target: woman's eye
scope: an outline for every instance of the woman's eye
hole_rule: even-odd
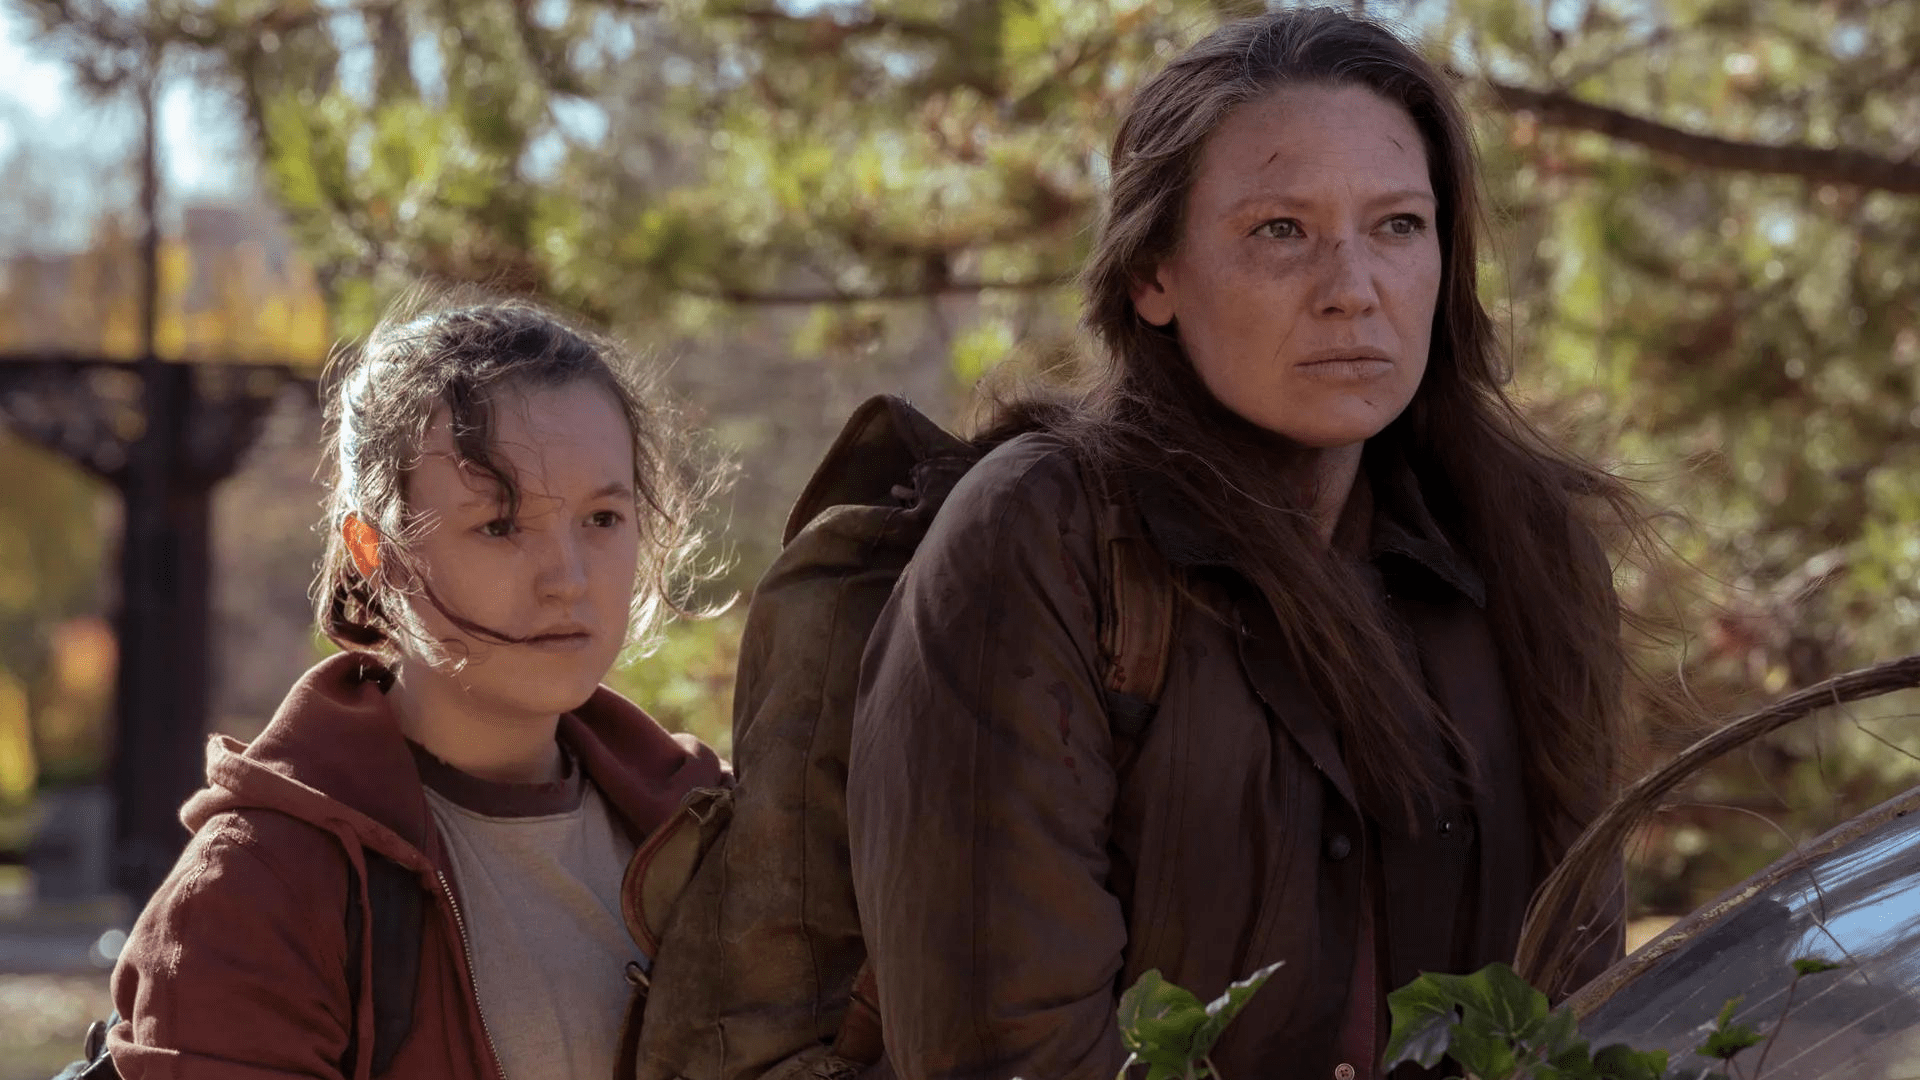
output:
[[[589,518],[589,523],[596,527],[603,528],[612,528],[618,526],[624,518],[619,512],[610,510],[595,511]]]
[[[1293,238],[1303,235],[1299,221],[1292,219],[1277,219],[1260,224],[1253,231],[1253,235],[1271,238]]]
[[[1417,236],[1425,232],[1428,226],[1426,220],[1415,214],[1402,214],[1393,216],[1387,220],[1386,225],[1390,233],[1395,236],[1408,237]]]
[[[487,522],[479,527],[477,531],[490,538],[504,538],[513,534],[515,530],[514,522],[507,518],[498,518]]]

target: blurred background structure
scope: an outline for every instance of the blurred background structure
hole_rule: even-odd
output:
[[[406,285],[427,277],[532,293],[605,326],[651,355],[742,472],[711,523],[743,591],[771,557],[786,506],[850,407],[874,391],[902,392],[959,424],[989,371],[1058,378],[1085,362],[1071,277],[1088,247],[1112,126],[1141,77],[1224,19],[1261,5],[1224,0],[0,0],[0,1064],[0,1080],[50,1073],[103,999],[99,933],[125,922],[186,838],[172,810],[196,782],[205,732],[257,732],[291,681],[326,650],[312,633],[305,592],[319,548],[314,377],[334,341],[352,341]],[[1646,654],[1712,715],[1726,715],[1846,669],[1920,649],[1920,5],[1900,0],[1358,0],[1349,6],[1396,22],[1457,74],[1478,118],[1491,206],[1485,296],[1507,333],[1518,395],[1553,429],[1640,483],[1686,566],[1622,569],[1621,586],[1685,630]],[[1912,699],[1888,697],[1796,727],[1703,778],[1631,851],[1637,915],[1680,914],[1807,837],[1916,782]],[[737,615],[676,625],[663,649],[617,677],[662,719],[725,746]],[[1697,735],[1694,721],[1647,711],[1635,736],[1635,772]]]

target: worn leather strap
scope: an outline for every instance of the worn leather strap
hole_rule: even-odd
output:
[[[1114,478],[1102,478],[1090,487],[1098,494],[1098,540],[1106,594],[1100,634],[1101,651],[1106,660],[1104,682],[1117,735],[1137,736],[1151,717],[1164,689],[1175,619],[1175,580],[1169,563],[1145,532],[1124,482]]]
[[[869,961],[860,968],[853,986],[848,1010],[833,1045],[834,1055],[863,1067],[877,1063],[884,1053],[882,1026],[878,1002],[877,977]]]

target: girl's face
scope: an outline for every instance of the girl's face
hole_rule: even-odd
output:
[[[547,388],[500,388],[493,399],[493,459],[514,480],[521,496],[518,517],[505,519],[496,487],[486,476],[459,462],[445,410],[433,417],[421,461],[407,473],[408,506],[426,528],[415,545],[416,563],[442,605],[462,619],[523,643],[503,644],[463,632],[417,589],[407,599],[412,612],[431,638],[445,643],[453,661],[404,656],[410,679],[424,666],[454,682],[474,708],[495,717],[549,718],[582,705],[611,667],[625,643],[638,559],[633,445],[626,418],[606,391],[588,381]]]
[[[1149,324],[1172,325],[1195,370],[1215,399],[1249,421],[1313,449],[1360,444],[1387,426],[1412,400],[1425,371],[1442,273],[1433,190],[1422,136],[1405,110],[1364,88],[1304,86],[1281,89],[1228,115],[1201,151],[1177,249],[1133,294],[1136,310]]]

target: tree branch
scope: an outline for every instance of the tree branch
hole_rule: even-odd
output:
[[[891,31],[907,36],[936,41],[950,40],[953,30],[936,22],[868,10],[853,17],[843,19],[830,12],[815,14],[795,14],[775,5],[760,7],[745,7],[729,10],[722,8],[717,14],[723,17],[733,17],[764,26],[782,25],[796,27],[810,34],[816,44],[842,44],[847,38]]]
[[[685,295],[743,305],[760,306],[798,306],[908,300],[948,295],[997,291],[1042,291],[1064,286],[1072,280],[1068,275],[998,281],[964,280],[923,282],[918,284],[891,286],[860,292],[851,292],[829,289],[785,291],[759,291],[746,289],[683,287],[676,290]]]
[[[1881,190],[1897,194],[1920,195],[1920,163],[1900,161],[1857,150],[1796,145],[1781,146],[1741,142],[1685,131],[1611,108],[1586,102],[1560,91],[1542,91],[1489,81],[1488,86],[1498,103],[1509,110],[1530,112],[1546,125],[1597,133],[1710,168],[1763,174],[1796,176],[1812,181]]]

